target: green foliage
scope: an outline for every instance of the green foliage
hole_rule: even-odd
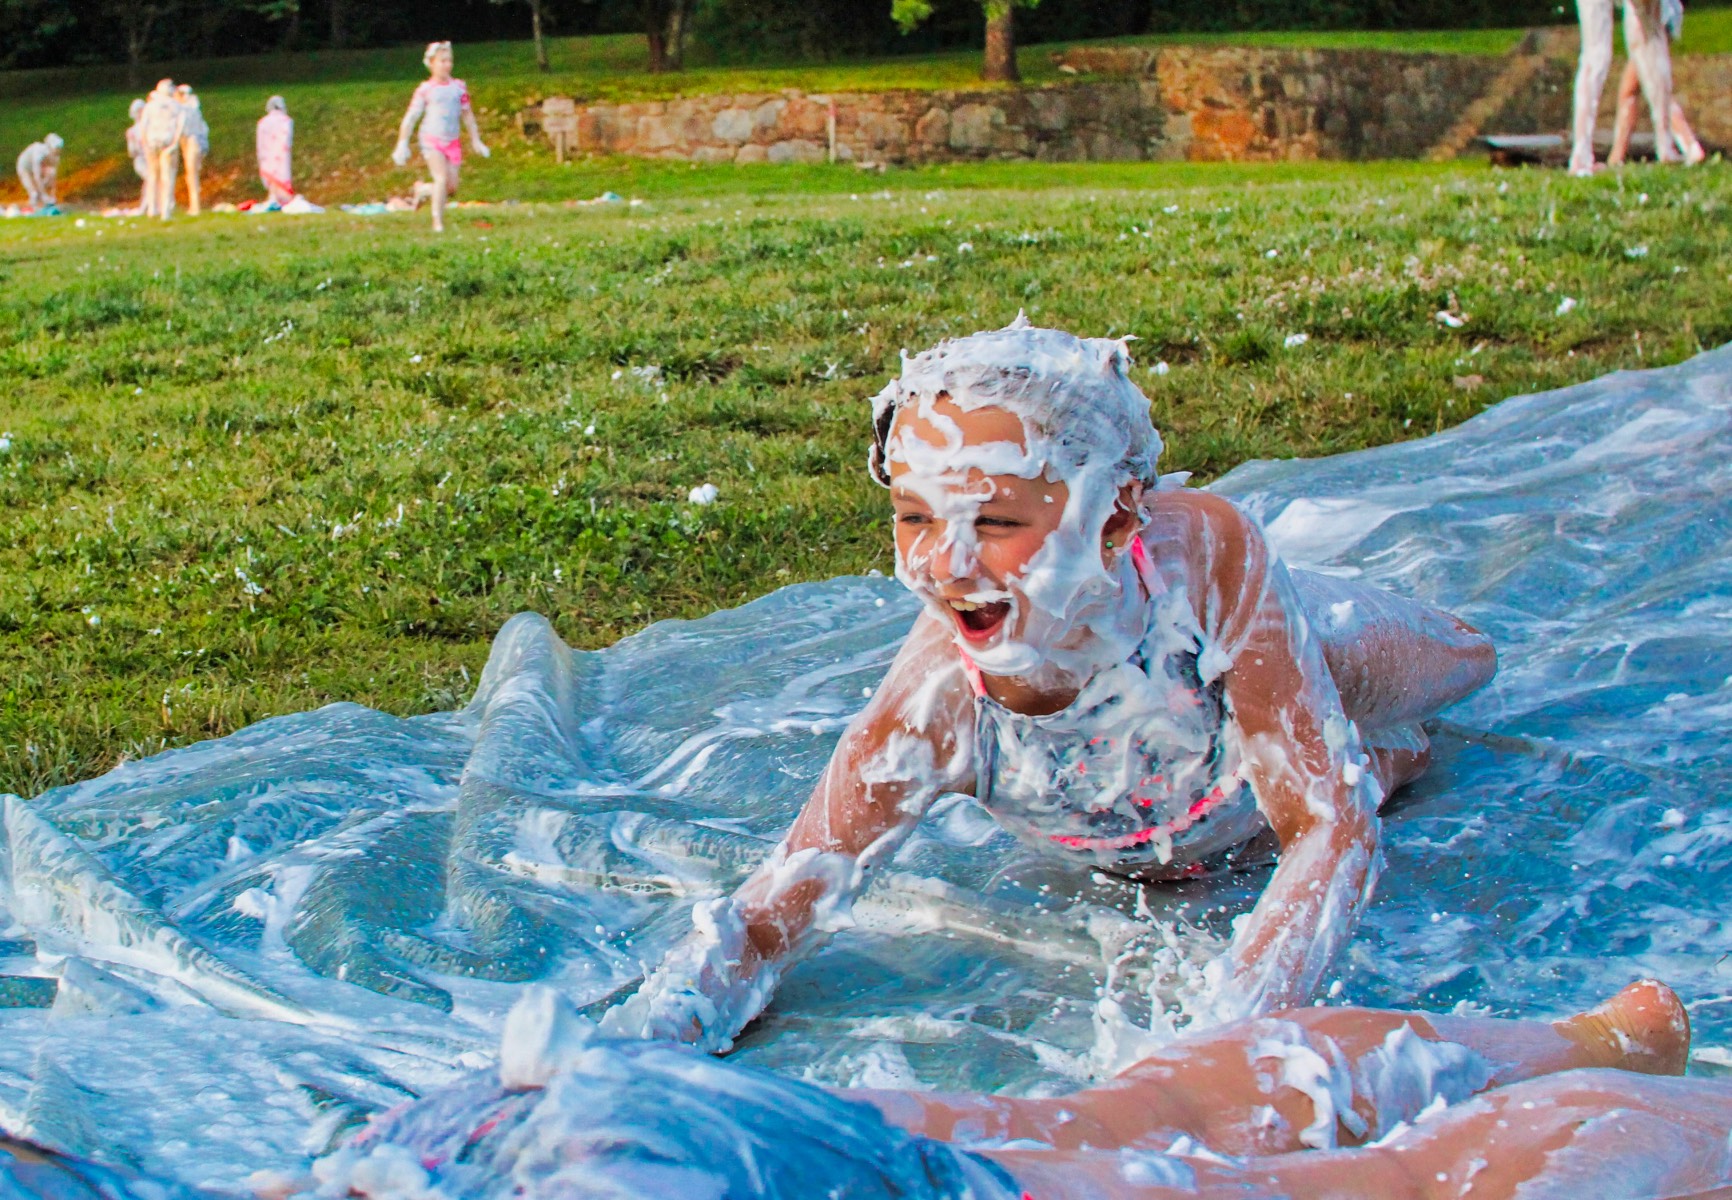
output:
[[[930,0],[892,0],[891,11],[892,18],[904,33],[910,32],[932,15],[933,7]]]
[[[934,11],[932,0],[891,0],[891,16],[903,33],[908,33],[929,19]],[[1000,18],[1013,7],[1035,8],[1041,0],[978,0],[988,21]]]
[[[692,617],[795,581],[890,566],[883,494],[864,477],[867,401],[906,349],[1003,321],[1025,306],[1032,319],[1099,334],[1136,334],[1137,374],[1170,447],[1166,465],[1210,477],[1247,458],[1335,453],[1445,428],[1508,395],[1679,359],[1732,336],[1732,176],[1643,169],[1593,179],[1414,165],[985,164],[861,177],[850,169],[702,169],[641,163],[524,171],[511,185],[588,191],[604,179],[652,201],[639,207],[458,209],[443,240],[420,217],[206,218],[196,221],[0,221],[0,789],[32,792],[146,752],[227,732],[264,716],[344,699],[404,712],[455,707],[469,694],[494,631],[515,610],[542,610],[574,644],[596,647],[663,617]],[[706,480],[722,489],[718,505],[690,507],[687,491]],[[1459,330],[1434,319],[1446,307],[1469,315]]]

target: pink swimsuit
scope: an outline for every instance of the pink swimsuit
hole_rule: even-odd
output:
[[[463,116],[472,108],[466,85],[462,80],[454,78],[444,84],[438,84],[429,79],[418,86],[413,96],[410,108],[411,117],[420,119],[420,141],[422,146],[438,152],[454,165],[460,164],[462,159],[461,137]]]
[[[964,653],[963,663],[976,698],[977,799],[1000,824],[1030,846],[1085,857],[1101,867],[1175,863],[1171,875],[1194,874],[1204,860],[1236,847],[1258,831],[1260,823],[1253,800],[1234,767],[1222,680],[1202,681],[1199,665],[1204,644],[1199,631],[1185,637],[1189,607],[1183,593],[1164,586],[1139,537],[1130,549],[1150,600],[1151,627],[1131,659],[1092,677],[1069,707],[1049,715],[1026,715],[1006,708],[988,696],[979,669]]]

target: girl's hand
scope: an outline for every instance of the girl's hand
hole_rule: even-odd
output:
[[[407,166],[410,154],[407,142],[399,141],[391,156],[392,160],[399,167]]]
[[[733,1036],[766,1006],[775,976],[749,948],[742,911],[732,899],[724,898],[699,904],[693,913],[694,930],[650,973],[636,993],[602,1014],[600,1029],[609,1035],[684,1043],[709,1053],[725,1053],[732,1045]]]
[[[473,147],[476,153],[485,158],[490,158],[491,152],[489,148],[476,137],[473,141]]]

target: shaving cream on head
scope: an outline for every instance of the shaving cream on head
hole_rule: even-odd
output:
[[[936,548],[909,562],[898,552],[897,578],[937,609],[935,578],[972,579],[978,569],[973,521],[995,490],[986,476],[1011,476],[1064,484],[1067,494],[1058,525],[1016,578],[992,581],[969,597],[982,603],[1008,601],[1013,609],[1000,634],[985,646],[967,645],[964,650],[988,675],[1082,679],[1130,654],[1142,632],[1134,566],[1123,553],[1102,558],[1101,535],[1127,484],[1136,498],[1160,485],[1156,466],[1163,445],[1149,418],[1149,401],[1128,377],[1127,339],[1080,338],[1063,331],[1033,327],[1022,314],[1006,328],[948,341],[902,361],[902,372],[874,400],[875,439],[869,462],[874,478],[888,486],[893,463],[901,466],[896,482],[926,502],[946,528]],[[963,412],[996,408],[1021,422],[1022,440],[967,443],[956,422],[936,407],[941,399]],[[942,445],[897,429],[897,415],[911,411],[942,438]]]

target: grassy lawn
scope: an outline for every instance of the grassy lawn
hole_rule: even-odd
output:
[[[422,70],[417,47],[157,64],[147,72],[151,81],[163,74],[197,83],[213,133],[206,192],[233,201],[262,194],[254,174],[251,130],[269,95],[281,91],[297,121],[296,178],[314,199],[327,203],[374,199],[405,190],[412,176],[387,162],[397,121]],[[765,91],[793,88],[815,91],[978,87],[979,54],[971,50],[861,62],[730,65],[706,61],[701,47],[693,48],[691,69],[675,75],[648,75],[643,38],[623,35],[552,40],[550,75],[536,73],[527,41],[459,46],[459,73],[470,82],[485,128],[506,160],[475,176],[479,196],[529,198],[573,195],[573,181],[554,172],[545,144],[528,145],[516,131],[510,115],[548,94],[568,94],[592,101],[655,98],[679,93]],[[123,152],[127,105],[138,89],[127,88],[122,67],[0,73],[0,155],[7,165],[18,148],[54,129],[68,141],[62,169],[63,195],[85,204],[113,203],[136,195],[137,181]],[[1445,53],[1503,53],[1513,48],[1523,31],[1510,29],[1427,32],[1281,32],[1171,35],[1125,39],[1129,42],[1368,48]],[[1691,8],[1682,52],[1732,51],[1732,8]],[[1024,46],[1021,65],[1031,84],[1062,79],[1049,57],[1056,46]],[[0,203],[23,199],[10,170],[0,170]]]
[[[259,717],[342,699],[410,713],[464,700],[500,622],[519,609],[547,611],[572,643],[600,646],[655,619],[697,615],[790,582],[889,566],[884,497],[863,475],[868,399],[907,348],[1008,320],[1022,306],[1037,320],[1095,333],[1131,333],[1172,467],[1210,477],[1248,457],[1322,454],[1426,434],[1508,395],[1682,358],[1732,337],[1732,176],[1717,168],[1571,180],[1557,174],[1415,167],[1180,168],[1142,166],[901,172],[885,190],[847,170],[637,169],[649,203],[581,209],[545,204],[462,210],[442,241],[418,218],[207,218],[195,223],[0,221],[0,786],[24,792],[107,769],[119,758],[228,732]],[[715,507],[688,506],[686,492],[707,481],[721,488]],[[1444,308],[1468,314],[1459,330],[1435,319]]]

